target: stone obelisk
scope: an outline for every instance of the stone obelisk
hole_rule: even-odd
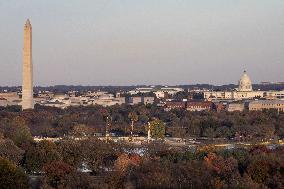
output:
[[[32,55],[32,27],[29,19],[27,19],[27,20],[24,27],[24,39],[23,58],[23,73],[22,78],[23,76],[22,87],[22,110],[29,109],[33,109],[34,107],[33,94],[33,74]]]

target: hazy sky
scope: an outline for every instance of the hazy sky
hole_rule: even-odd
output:
[[[76,84],[87,85],[119,85],[142,84],[185,84],[204,83],[219,84],[236,83],[245,68],[255,84],[261,81],[284,81],[284,0],[0,0],[0,85],[21,85],[22,52],[23,42],[23,28],[26,18],[30,18],[33,28],[33,47],[34,81],[36,85]]]

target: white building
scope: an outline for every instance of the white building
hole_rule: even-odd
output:
[[[173,95],[179,92],[185,91],[184,90],[184,89],[176,87],[169,87],[165,86],[167,87],[157,88],[150,87],[146,88],[137,88],[134,90],[129,91],[128,93],[132,95],[139,94],[139,93],[143,94],[153,92],[156,96],[158,98],[165,98],[165,94]]]
[[[125,103],[125,97],[121,97],[115,98],[113,94],[109,94],[106,92],[99,91],[97,92],[89,92],[85,95],[80,96],[76,96],[72,95],[70,96],[66,94],[58,94],[54,95],[54,97],[48,100],[45,100],[39,101],[39,104],[46,106],[49,106],[61,108],[65,108],[71,106],[81,106],[96,105],[100,105],[105,107],[108,106],[112,106],[117,104],[120,105]]]
[[[246,71],[245,70],[241,78],[238,83],[239,85],[237,89],[230,91],[208,91],[204,92],[204,98],[208,100],[240,100],[258,98],[284,98],[284,91],[253,91],[251,79],[249,77]]]
[[[160,99],[161,98],[165,98],[166,93],[167,94],[170,95],[174,95],[178,93],[179,92],[185,91],[183,90],[185,89],[174,87],[164,87],[158,90],[154,91],[154,93],[156,96],[156,97]]]
[[[154,91],[154,88],[150,87],[146,88],[137,88],[128,92],[129,94],[133,95],[141,93],[144,94],[145,93],[149,93]]]
[[[115,104],[121,105],[125,103],[125,97],[121,97],[115,98],[114,95],[110,94],[105,94],[101,96],[97,98],[96,97],[93,101],[93,104],[95,104],[103,106],[110,106],[117,105]]]

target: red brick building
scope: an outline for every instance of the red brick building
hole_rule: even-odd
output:
[[[213,103],[209,101],[193,101],[191,102],[187,102],[187,108],[185,108],[189,111],[211,111],[213,108]]]
[[[213,109],[214,109],[218,112],[220,112],[226,110],[226,107],[227,103],[219,102],[218,102],[214,103],[214,105]]]
[[[166,101],[165,108],[166,110],[177,109],[185,109],[186,107],[186,102],[180,102],[168,101],[167,103]]]

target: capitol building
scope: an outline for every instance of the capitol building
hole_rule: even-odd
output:
[[[208,91],[204,92],[204,97],[205,99],[210,101],[215,100],[242,100],[258,98],[273,99],[280,99],[284,98],[284,91],[260,91],[258,90],[254,91],[252,87],[252,82],[246,71],[244,71],[244,72],[240,79],[238,83],[239,87],[235,89],[230,91]]]

